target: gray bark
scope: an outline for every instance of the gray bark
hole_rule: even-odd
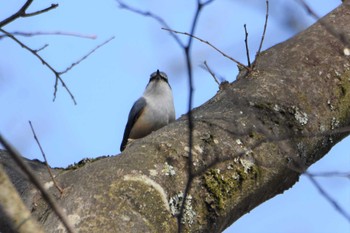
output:
[[[206,103],[192,111],[194,124],[193,137],[193,180],[189,194],[191,198],[187,203],[182,220],[184,230],[190,232],[221,232],[240,217],[258,205],[293,186],[298,180],[301,173],[322,157],[339,141],[348,134],[330,131],[350,125],[350,56],[344,55],[344,48],[349,47],[350,27],[350,3],[344,3],[319,22],[292,38],[263,52],[256,62],[255,70],[246,75],[243,70],[235,82],[222,84],[217,94]],[[183,116],[175,122],[133,143],[120,155],[97,160],[74,169],[58,170],[57,180],[66,190],[61,198],[53,187],[48,190],[57,196],[57,200],[79,232],[177,232],[177,218],[173,216],[178,212],[179,200],[188,180],[188,117]],[[30,184],[17,171],[6,154],[2,152],[0,159],[29,208],[47,232],[63,232],[63,226]],[[43,182],[48,182],[47,177],[43,177]]]

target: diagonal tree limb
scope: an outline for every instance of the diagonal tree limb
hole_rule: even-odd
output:
[[[9,227],[12,228],[13,232],[24,233],[31,233],[35,232],[40,233],[45,233],[41,227],[35,219],[31,215],[31,214],[23,202],[16,189],[13,185],[0,163],[0,185],[1,189],[0,196],[0,210],[5,213],[10,222]]]
[[[28,177],[31,182],[35,185],[37,189],[41,192],[42,196],[59,218],[69,233],[75,233],[76,231],[68,220],[67,217],[63,211],[56,203],[53,197],[47,192],[43,186],[40,181],[33,172],[31,168],[24,162],[21,155],[15,149],[15,148],[10,145],[4,137],[0,134],[0,142],[12,157],[13,159],[21,169]]]

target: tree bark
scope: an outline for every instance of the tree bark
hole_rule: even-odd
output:
[[[240,72],[239,77],[235,82],[222,84],[217,94],[206,103],[192,111],[194,127],[193,134],[193,159],[192,182],[181,223],[185,232],[221,232],[240,217],[262,203],[294,185],[302,172],[325,155],[338,142],[349,133],[334,131],[350,124],[350,56],[345,54],[343,49],[350,48],[350,3],[346,0],[343,4],[311,27],[290,39],[263,52],[255,63],[255,70],[249,73]],[[183,193],[189,178],[188,135],[188,120],[186,116],[182,116],[175,122],[157,131],[142,139],[134,141],[121,155],[100,159],[74,169],[58,170],[57,181],[64,187],[65,193],[61,198],[53,187],[48,190],[57,196],[57,200],[79,232],[177,232],[177,218],[173,216],[178,213]],[[19,175],[10,163],[10,158],[3,152],[0,158],[17,188],[32,211],[47,232],[62,232],[63,226],[25,178]],[[43,182],[49,181],[43,178]]]

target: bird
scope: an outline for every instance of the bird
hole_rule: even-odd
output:
[[[167,75],[157,69],[157,70],[150,75],[149,83],[147,85],[143,94],[133,105],[129,113],[128,120],[126,124],[122,141],[120,147],[121,153],[126,148],[128,141],[141,138],[146,136],[152,132],[157,130],[170,123],[175,121],[175,110],[172,91],[170,84],[169,85]]]

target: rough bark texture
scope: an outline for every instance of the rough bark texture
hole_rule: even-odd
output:
[[[326,154],[345,134],[329,134],[325,132],[349,125],[350,117],[350,56],[344,55],[344,47],[349,47],[327,31],[319,22],[308,29],[289,40],[275,46],[262,53],[256,64],[256,69],[246,76],[241,74],[238,80],[230,84],[223,84],[217,94],[205,104],[193,110],[194,127],[193,136],[193,172],[194,176],[183,218],[184,230],[190,232],[221,232],[240,217],[261,203],[290,188],[296,182],[303,171]],[[64,195],[57,200],[79,232],[177,232],[177,219],[172,215],[177,213],[181,196],[188,179],[188,122],[186,117],[182,117],[175,122],[142,139],[136,141],[120,155],[102,159],[84,165],[75,169],[61,171],[56,180],[65,188]],[[63,226],[41,198],[35,195],[36,191],[8,165],[6,168],[29,207],[48,232],[62,232]],[[344,4],[323,19],[323,24],[350,38],[350,7],[348,2]],[[9,158],[3,153],[0,157],[1,163],[8,163]],[[48,190],[58,195],[53,187]]]

